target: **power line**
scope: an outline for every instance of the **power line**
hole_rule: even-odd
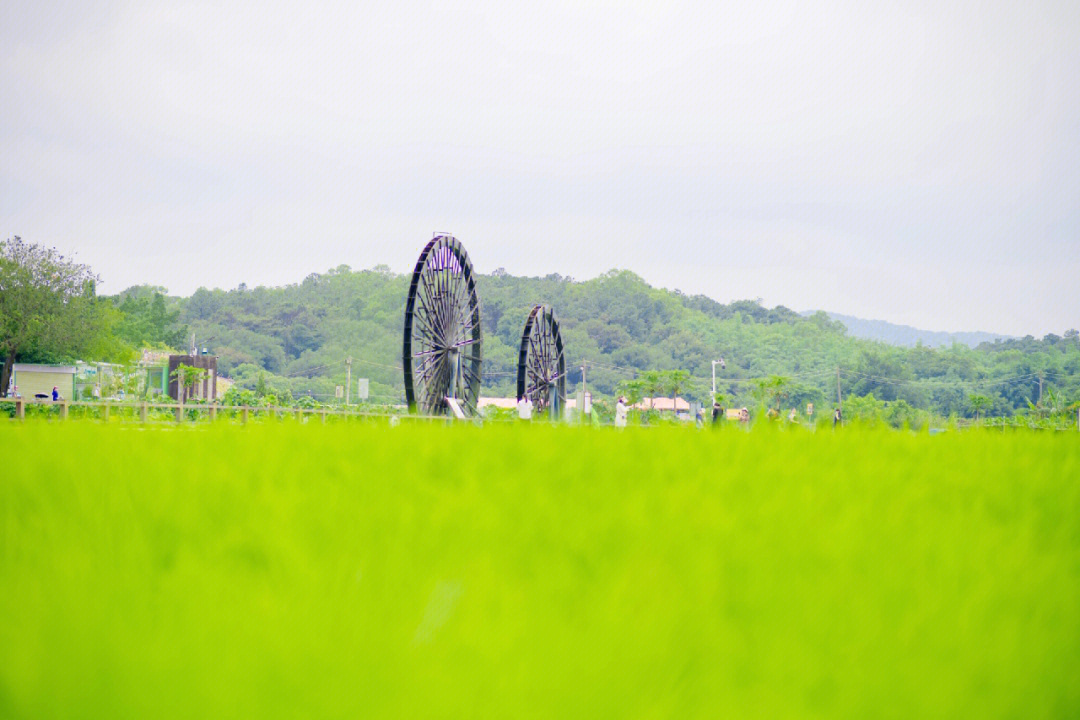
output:
[[[935,380],[903,380],[878,376],[842,368],[841,371],[843,375],[853,376],[882,383],[900,386],[906,385],[924,387],[932,386],[949,387],[971,386],[988,387],[1007,384],[1028,379],[1034,379],[1040,375],[1047,376],[1052,376],[1068,378],[1073,377],[1054,371],[1035,372],[1003,378],[991,379],[943,381]]]
[[[286,374],[281,375],[278,377],[287,378],[302,375],[338,366],[347,363],[346,359],[341,361],[325,364]],[[369,365],[386,369],[396,370],[400,372],[403,369],[399,366],[386,365],[365,360],[353,358],[354,363]]]
[[[345,363],[345,359],[341,361],[324,365],[313,367],[287,374],[281,375],[279,377],[287,378],[296,376],[340,365]]]
[[[352,362],[359,363],[391,370],[402,371],[402,367],[394,365],[387,365],[365,360],[357,359],[354,358]]]

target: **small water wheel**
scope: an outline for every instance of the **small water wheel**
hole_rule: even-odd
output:
[[[561,418],[566,404],[565,368],[564,349],[558,323],[553,310],[545,305],[536,305],[529,315],[522,335],[519,356],[517,379],[517,397],[519,401],[526,397],[532,401],[535,413],[548,412],[553,420]]]

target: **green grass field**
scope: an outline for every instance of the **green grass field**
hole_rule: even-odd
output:
[[[475,427],[275,424],[184,429],[30,422],[0,426],[0,717],[779,717],[1074,717],[1080,714],[1080,438],[1075,434],[950,433],[933,437],[886,431],[762,432],[500,426]]]

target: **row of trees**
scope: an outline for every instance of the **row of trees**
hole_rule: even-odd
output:
[[[625,396],[630,405],[634,405],[642,401],[646,396],[650,399],[652,407],[656,397],[670,395],[673,401],[673,408],[676,398],[694,391],[695,383],[689,372],[685,370],[646,370],[634,379],[621,381],[618,385],[618,391],[620,395]]]
[[[716,380],[727,405],[779,407],[832,404],[837,396],[836,369],[841,366],[843,398],[868,397],[944,415],[997,416],[1042,412],[1053,399],[1065,408],[1080,399],[1080,341],[1076,333],[937,349],[894,347],[850,337],[843,326],[822,313],[805,318],[784,307],[766,308],[751,300],[729,303],[653,288],[631,272],[613,271],[583,283],[563,276],[515,277],[501,270],[478,278],[484,333],[484,395],[512,396],[522,324],[534,302],[555,306],[567,348],[568,384],[579,385],[584,364],[594,395],[639,397],[678,396],[710,402],[711,361],[723,354],[728,367]],[[353,356],[353,378],[367,377],[373,402],[399,403],[404,393],[400,367],[401,329],[409,278],[382,267],[356,272],[344,265],[280,288],[199,289],[189,298],[169,297],[163,288],[141,285],[107,299],[95,296],[96,277],[89,268],[50,250],[12,238],[0,244],[0,393],[7,391],[11,365],[16,361],[115,360],[145,346],[182,350],[190,333],[219,356],[218,372],[254,392],[261,379],[268,393],[333,400],[335,387],[345,383],[345,358]]]

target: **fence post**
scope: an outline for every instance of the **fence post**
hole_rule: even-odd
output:
[[[16,412],[16,419],[21,421],[24,420],[25,416],[24,402],[21,398],[17,398],[15,402]]]
[[[60,412],[60,416],[61,420],[67,420],[68,416],[68,402],[65,400],[61,402]]]
[[[108,401],[105,401],[103,405],[103,413],[102,418],[104,423],[107,423],[109,420],[110,409]]]
[[[246,425],[248,421],[249,411],[248,407],[244,406],[241,411],[241,418],[242,424]]]
[[[215,405],[211,405],[209,408],[209,421],[214,422],[216,418],[216,409],[217,409]]]
[[[177,423],[182,423],[183,419],[183,405],[181,404],[176,405],[175,419]]]
[[[302,422],[303,410],[298,408],[295,412],[295,417],[297,422]]]
[[[147,421],[147,402],[143,401],[140,407],[140,422],[145,425]]]
[[[327,411],[324,409],[320,411],[321,419],[322,423],[325,424],[326,422],[327,415]]]

